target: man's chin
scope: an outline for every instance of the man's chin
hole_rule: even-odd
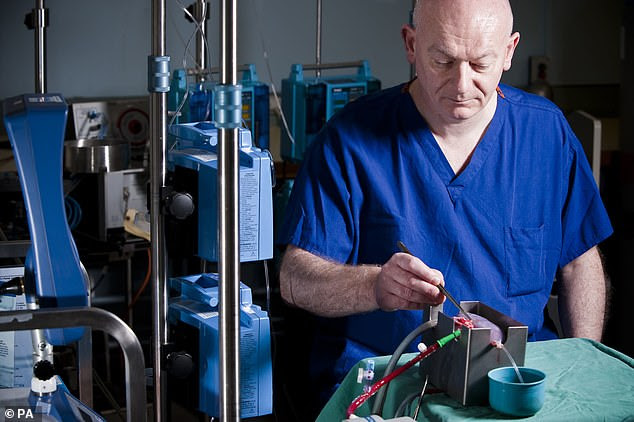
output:
[[[472,107],[465,106],[461,106],[455,107],[455,106],[448,110],[448,116],[451,120],[458,121],[462,121],[467,120],[473,117],[479,110]]]

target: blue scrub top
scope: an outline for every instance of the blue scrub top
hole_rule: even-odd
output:
[[[424,263],[443,272],[447,289],[459,300],[478,300],[527,325],[533,339],[543,326],[543,310],[549,297],[556,271],[610,235],[612,229],[583,150],[559,109],[546,99],[506,86],[501,86],[495,115],[465,169],[456,176],[406,89],[405,84],[356,100],[331,119],[310,147],[296,180],[286,211],[286,219],[278,243],[295,245],[321,257],[347,264],[383,264],[398,250],[397,241],[401,239]],[[314,370],[346,371],[362,357],[390,354],[403,338],[422,321],[421,311],[375,312],[338,319],[318,319]],[[447,301],[443,312],[454,316],[456,308]]]

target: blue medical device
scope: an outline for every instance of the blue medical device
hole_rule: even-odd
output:
[[[218,159],[217,154],[218,132],[212,122],[200,122],[173,125],[169,128],[168,143],[169,143],[168,164],[171,170],[178,166],[196,171],[198,180],[198,242],[196,255],[215,263],[218,259]],[[253,146],[250,132],[245,129],[239,129],[240,148],[239,153],[240,170],[239,174],[240,200],[239,210],[240,216],[240,261],[245,262],[269,259],[273,257],[273,207],[272,200],[273,174],[272,160],[269,152]]]
[[[214,120],[214,87],[217,82],[210,81],[191,83],[187,83],[187,71],[183,69],[175,69],[172,74],[172,78],[168,100],[168,109],[173,113],[177,111],[187,92],[188,97],[175,118],[174,123],[187,123]],[[269,149],[269,87],[258,79],[255,65],[249,64],[241,67],[242,73],[241,85],[242,105],[242,118],[245,127],[251,131],[256,146],[263,149]]]
[[[282,106],[293,141],[288,135],[286,131],[282,129],[281,148],[281,155],[285,160],[296,161],[301,161],[308,146],[325,123],[339,110],[349,102],[364,95],[380,90],[381,84],[379,80],[371,76],[368,62],[364,60],[353,64],[357,71],[356,75],[340,75],[324,77],[304,78],[304,66],[300,64],[293,64],[288,78],[282,80]],[[319,69],[353,67],[347,64],[320,65]]]
[[[197,332],[198,360],[196,382],[187,381],[187,385],[198,386],[197,409],[208,416],[219,417],[219,323],[218,312],[219,294],[218,287],[219,279],[217,274],[210,273],[170,279],[170,285],[179,295],[171,300],[168,309],[168,319],[177,332],[182,330],[181,322],[192,328]],[[260,307],[252,303],[251,289],[240,282],[240,405],[242,418],[261,416],[272,413],[272,376],[270,326],[269,317]]]
[[[38,393],[31,391],[28,397],[28,404],[33,413],[23,415],[23,418],[30,419],[61,421],[103,422],[107,421],[94,411],[86,406],[70,393],[67,387],[58,376],[54,376],[51,381],[57,384],[53,392],[47,393]]]
[[[64,201],[62,178],[62,167],[63,145],[68,106],[60,94],[27,94],[4,100],[4,122],[12,146],[24,198],[30,235],[32,243],[27,255],[25,265],[25,281],[30,290],[27,294],[27,301],[33,302],[35,293],[40,308],[55,307],[75,307],[88,305],[87,281],[82,272],[78,253],[67,222]],[[63,345],[79,340],[84,332],[84,328],[44,329],[44,335],[51,345]]]

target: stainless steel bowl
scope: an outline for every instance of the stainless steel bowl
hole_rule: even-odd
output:
[[[130,155],[130,145],[126,140],[118,139],[82,139],[67,141],[64,144],[64,166],[65,170],[75,173],[97,173],[124,170],[129,167]]]

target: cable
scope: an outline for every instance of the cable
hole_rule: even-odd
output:
[[[461,330],[458,329],[448,335],[438,340],[430,346],[424,351],[419,354],[405,364],[381,379],[377,383],[373,384],[369,391],[362,394],[355,399],[350,405],[347,410],[346,415],[349,418],[356,409],[385,385],[392,381],[392,380],[417,363],[438,350],[448,343],[461,335]]]
[[[125,422],[125,418],[123,414],[122,409],[117,402],[112,393],[111,393],[106,385],[99,375],[97,371],[93,368],[92,374],[95,383],[100,390],[104,394],[105,398],[115,410],[120,419]]]
[[[401,342],[392,355],[385,369],[384,376],[392,372],[398,361],[409,345],[413,340],[425,331],[434,327],[437,325],[437,320],[430,320],[420,325],[410,332]],[[372,414],[376,414],[378,415],[382,414],[383,406],[385,400],[385,396],[387,392],[387,388],[378,393],[372,409]]]
[[[189,51],[191,43],[197,33],[200,32],[204,34],[202,30],[202,26],[205,22],[207,13],[206,8],[207,6],[206,1],[202,12],[201,21],[197,21],[189,11],[179,0],[174,0],[178,5],[192,21],[196,27],[185,44],[182,62],[183,67],[185,70],[185,80],[186,88],[182,99],[168,124],[168,129],[172,126],[177,116],[179,116],[180,112],[184,106],[189,96],[189,90],[187,80],[187,55]],[[211,52],[205,35],[203,39],[208,58],[208,71],[209,79],[213,81],[211,70]]]
[[[78,226],[81,221],[83,215],[81,206],[79,204],[75,199],[70,196],[65,196],[64,201],[67,221],[70,229],[73,230]]]
[[[404,416],[405,410],[410,406],[413,401],[419,394],[418,392],[414,392],[414,393],[409,394],[399,405],[394,414],[395,419],[396,418]]]
[[[107,264],[103,266],[99,277],[96,281],[94,285],[91,289],[91,297],[92,297],[99,286],[103,280],[104,280],[109,268]]]
[[[266,309],[269,316],[271,315],[270,288],[270,283],[268,265],[266,260],[263,261],[264,269],[265,282],[266,290]]]
[[[147,249],[148,261],[147,269],[145,277],[141,285],[135,294],[133,298],[128,306],[128,309],[131,309],[136,303],[147,286],[149,282],[151,274],[151,266],[152,262],[150,249]]]
[[[286,132],[292,144],[296,144],[294,138],[290,130],[283,110],[277,92],[273,79],[267,48],[264,36],[261,27],[259,14],[256,3],[253,8],[256,16],[256,24],[259,35],[260,35],[261,45],[263,52],[263,57],[266,65],[267,73],[269,77],[269,82],[272,88],[272,91],[277,109],[282,120],[283,125]]]

